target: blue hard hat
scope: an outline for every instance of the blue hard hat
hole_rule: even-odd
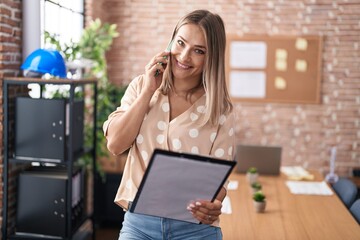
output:
[[[65,62],[61,54],[57,50],[45,49],[37,49],[30,54],[25,60],[21,67],[22,70],[26,70],[43,74],[47,73],[57,77],[65,78],[67,76]]]

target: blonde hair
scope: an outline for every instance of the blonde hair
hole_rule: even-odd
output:
[[[184,24],[194,24],[199,26],[203,31],[207,45],[207,49],[205,57],[204,69],[202,75],[202,80],[201,85],[204,87],[206,96],[206,110],[204,114],[204,120],[203,124],[209,123],[214,124],[218,124],[221,115],[230,113],[233,107],[226,87],[225,70],[225,59],[226,37],[224,24],[220,16],[212,13],[206,10],[195,10],[181,18],[174,29],[171,42],[172,42],[178,31]],[[167,94],[173,87],[174,83],[171,66],[171,62],[170,61],[163,75],[163,80],[159,90],[164,94]],[[200,86],[197,86],[192,90],[194,91]]]

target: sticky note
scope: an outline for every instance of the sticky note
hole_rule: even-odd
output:
[[[285,60],[287,59],[287,51],[284,49],[276,49],[276,59],[280,59]]]
[[[295,46],[297,50],[302,51],[306,51],[308,46],[308,43],[306,39],[302,38],[297,38],[296,41]]]
[[[305,60],[297,59],[295,65],[295,70],[299,72],[306,72],[307,70],[307,62]]]
[[[275,80],[275,88],[279,90],[284,90],[286,87],[286,83],[285,79],[284,79],[281,77],[276,77]]]
[[[276,70],[279,71],[286,71],[287,69],[287,62],[285,60],[281,59],[276,59],[275,66]]]

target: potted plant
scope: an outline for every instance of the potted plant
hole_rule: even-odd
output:
[[[255,167],[250,167],[247,171],[246,175],[247,181],[248,181],[250,185],[254,183],[255,182],[257,182],[258,176],[257,168]]]
[[[255,182],[251,184],[251,189],[252,187],[253,193],[254,193],[261,190],[262,188],[262,187],[261,183],[257,182]]]
[[[265,211],[266,205],[266,198],[265,194],[261,191],[258,191],[253,194],[253,201],[256,212],[261,213]]]
[[[69,62],[79,59],[88,59],[93,61],[90,71],[85,73],[84,77],[94,76],[98,79],[97,110],[97,129],[96,133],[97,149],[97,169],[99,174],[104,177],[103,165],[107,163],[102,159],[107,159],[111,162],[115,161],[113,156],[109,154],[106,148],[106,138],[103,136],[102,125],[110,113],[116,109],[116,107],[120,105],[120,101],[125,92],[127,86],[119,86],[112,83],[108,80],[107,70],[106,53],[110,48],[113,42],[113,39],[119,36],[119,34],[116,30],[117,24],[102,23],[100,19],[95,20],[90,22],[88,26],[84,30],[78,43],[72,42],[68,44],[64,44],[60,42],[58,36],[45,32],[45,38],[46,42],[61,52],[64,56],[66,61]],[[86,140],[85,145],[91,145],[92,139],[92,127],[85,123],[85,130]],[[90,167],[91,163],[90,158],[85,156],[81,159],[80,163]]]

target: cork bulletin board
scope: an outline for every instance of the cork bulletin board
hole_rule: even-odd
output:
[[[268,102],[297,103],[320,103],[321,58],[322,46],[322,38],[319,36],[270,36],[266,35],[246,36],[239,36],[231,35],[227,37],[228,45],[226,55],[226,71],[230,96],[235,101]]]

